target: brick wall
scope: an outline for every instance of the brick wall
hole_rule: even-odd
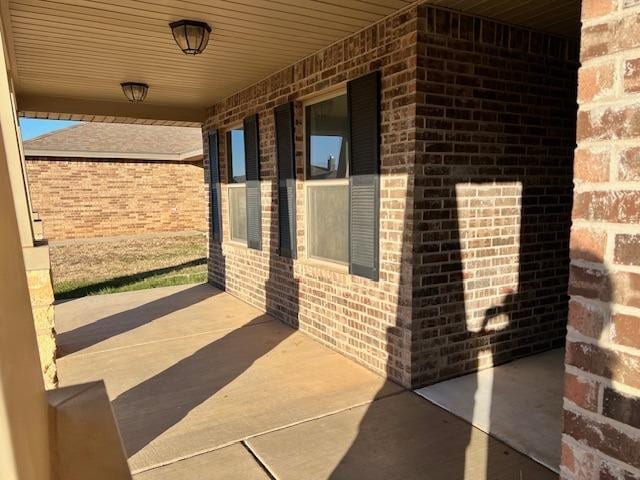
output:
[[[569,232],[572,195],[572,159],[575,143],[576,47],[567,40],[422,5],[392,17],[295,64],[212,107],[205,129],[220,129],[221,178],[227,179],[225,130],[256,112],[260,114],[263,248],[261,253],[229,242],[227,189],[222,186],[223,245],[211,243],[210,281],[293,324],[328,345],[408,386],[417,386],[562,345],[566,328]],[[273,187],[275,175],[273,107],[318,93],[375,69],[382,70],[382,99],[381,280],[377,283],[315,266],[304,260],[305,232],[303,170],[302,105],[296,101],[298,261],[290,261],[277,256],[277,200]]]
[[[110,159],[95,159],[27,157],[26,166],[33,207],[43,221],[45,238],[52,240],[72,239],[149,233],[206,230],[205,195],[202,167],[193,164],[173,162],[153,162]]]
[[[357,361],[406,385],[410,384],[410,345],[412,193],[411,173],[415,156],[414,147],[415,88],[417,13],[416,8],[397,14],[323,50],[236,94],[212,108],[204,130],[220,129],[221,178],[227,179],[226,148],[223,132],[250,114],[259,113],[263,251],[252,250],[229,242],[229,223],[227,189],[222,185],[223,245],[212,243],[210,249],[209,277],[213,284],[225,286],[228,292],[272,313],[322,342]],[[380,281],[376,282],[305,262],[304,170],[301,97],[320,93],[374,70],[381,70],[382,86],[381,133]],[[297,227],[298,260],[293,261],[277,256],[277,195],[274,189],[275,171],[274,107],[292,100],[296,101]]]
[[[567,344],[561,478],[575,480],[640,478],[640,94],[640,2],[632,0],[584,0],[581,55],[582,65],[579,74],[578,146],[575,155],[575,189],[571,243],[571,263],[569,320]]]
[[[568,251],[572,193],[572,161],[575,137],[577,51],[567,40],[462,14],[423,6],[420,10],[418,64],[417,149],[415,191],[415,211],[416,219],[412,364],[414,385],[418,386],[563,345],[567,313]]]

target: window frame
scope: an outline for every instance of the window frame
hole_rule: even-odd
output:
[[[345,178],[310,179],[306,176],[310,167],[309,148],[307,140],[307,107],[316,104],[347,94],[346,84],[339,87],[301,100],[302,108],[303,149],[304,155],[303,182],[304,224],[305,233],[304,244],[304,258],[306,262],[345,273],[349,273],[349,260],[343,262],[326,258],[312,256],[310,248],[310,230],[309,225],[310,217],[309,213],[310,203],[309,199],[310,195],[309,190],[315,186],[321,185],[324,186],[349,186],[349,171],[348,164]],[[349,230],[349,224],[347,224],[347,230]],[[349,121],[347,112],[347,122]]]
[[[238,182],[233,178],[232,173],[233,154],[232,149],[232,142],[227,142],[231,136],[226,134],[234,130],[240,129],[244,130],[244,124],[241,122],[227,128],[224,135],[226,144],[227,178],[227,191],[228,213],[228,225],[229,239],[228,241],[234,244],[247,247],[248,243],[248,234],[246,239],[233,237],[232,207],[231,196],[231,189],[243,189],[246,196],[246,153],[245,156],[245,182]],[[245,207],[245,218],[246,216],[246,205]]]

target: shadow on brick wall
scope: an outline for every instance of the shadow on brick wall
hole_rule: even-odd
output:
[[[612,313],[611,304],[624,295],[624,282],[616,284],[616,278],[611,276],[603,262],[602,255],[596,252],[576,249],[571,252],[572,259],[571,278],[569,292],[572,297],[569,308],[569,326],[571,330],[567,339],[566,355],[564,424],[562,450],[562,465],[577,478],[637,478],[637,473],[629,472],[605,457],[599,458],[594,455],[594,451],[599,451],[610,457],[637,467],[640,463],[640,451],[637,447],[639,441],[611,424],[610,419],[640,429],[640,404],[637,399],[620,390],[615,383],[633,384],[636,367],[625,354],[609,347],[613,342],[624,341],[625,330],[624,323],[636,320],[619,313]]]
[[[268,277],[265,283],[265,310],[276,318],[297,329],[299,325],[298,319],[300,296],[299,281],[294,272],[293,259],[279,255],[278,210],[277,182],[272,180],[269,216],[269,240],[267,245],[262,245],[269,257],[268,264]]]
[[[445,334],[420,338],[432,348],[413,352],[412,361],[421,366],[427,365],[431,368],[413,377],[416,386],[471,372],[471,385],[459,394],[458,403],[467,404],[463,410],[474,411],[478,386],[475,371],[563,345],[565,336],[568,266],[569,207],[563,206],[561,212],[546,214],[558,216],[557,221],[545,221],[545,210],[540,210],[539,196],[541,185],[525,176],[513,177],[505,173],[492,178],[484,177],[483,182],[516,181],[522,183],[517,280],[515,288],[504,291],[500,300],[492,304],[476,319],[468,318],[465,303],[465,276],[461,230],[457,216],[456,182],[473,183],[475,176],[456,175],[440,192],[442,204],[451,213],[446,220],[448,241],[440,243],[441,251],[447,254],[446,269],[437,275],[446,275],[442,290],[436,285],[427,308],[419,311],[431,313],[431,318],[415,318],[414,335],[425,333],[420,327],[438,325]],[[408,392],[374,401],[367,408],[359,424],[357,436],[330,476],[334,480],[365,478],[403,479],[424,478],[461,480],[465,479],[501,479],[538,480],[555,477],[553,473],[464,421],[423,400]],[[544,238],[548,235],[558,236],[550,252],[545,249]],[[496,406],[482,412],[490,425]],[[411,269],[412,259],[403,258],[403,270]],[[388,345],[394,345],[393,327],[388,330]],[[552,270],[541,277],[541,265],[545,265]],[[559,193],[567,194],[568,185],[561,185]]]
[[[413,388],[465,374],[472,374],[472,383],[459,400],[474,412],[478,390],[477,370],[565,345],[568,305],[569,249],[572,197],[572,163],[575,134],[575,71],[566,68],[566,97],[558,89],[548,96],[528,97],[532,105],[521,105],[521,92],[492,92],[485,89],[457,88],[455,101],[425,90],[433,104],[418,106],[424,130],[419,133],[416,164],[414,219],[417,223],[412,258],[403,258],[403,265],[413,265],[413,301],[411,365]],[[509,479],[538,480],[555,477],[553,473],[467,423],[428,403],[399,397],[404,394],[370,403],[360,422],[356,438],[331,475],[332,480],[359,478]],[[498,189],[515,187],[519,196],[517,204],[502,205],[503,200],[512,200],[516,193],[493,193],[487,207],[495,211],[489,218],[501,219],[502,209],[518,209],[519,223],[511,225],[516,231],[505,234],[509,225],[492,224],[496,232],[480,239],[479,247],[468,248],[486,219],[463,213],[465,202],[474,196],[460,193],[465,188],[476,192],[477,209],[486,208],[476,191]],[[488,264],[473,269],[485,272],[472,280],[464,264],[475,258],[486,259]],[[467,108],[479,108],[479,121],[463,122]],[[497,284],[491,282],[510,268],[512,280]],[[494,405],[485,414],[490,425],[498,407]],[[393,327],[387,331],[387,348],[393,348]],[[505,268],[497,260],[503,256],[514,258]],[[482,111],[487,104],[506,113]],[[438,101],[452,100],[451,108],[442,108]],[[482,301],[492,287],[491,302]],[[445,49],[444,58],[451,59],[451,49]],[[468,221],[479,220],[471,230]]]

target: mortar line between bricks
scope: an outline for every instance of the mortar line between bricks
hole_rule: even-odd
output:
[[[563,399],[563,408],[566,410],[579,415],[597,424],[609,423],[620,432],[632,438],[637,437],[637,429],[627,424],[606,416],[602,413],[596,413],[582,407],[565,397]]]
[[[617,466],[622,469],[630,471],[630,473],[640,472],[640,470],[602,452],[590,446],[581,443],[577,441],[572,437],[564,433],[562,435],[562,440],[570,444],[575,447],[581,448],[591,452],[595,455],[599,456],[605,459],[612,464]]]

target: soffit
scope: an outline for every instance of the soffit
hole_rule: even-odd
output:
[[[68,106],[66,110],[82,110],[83,103],[94,102],[94,117],[75,116],[84,120],[114,121],[121,117],[145,117],[145,109],[162,108],[161,113],[148,114],[147,118],[160,115],[187,124],[204,108],[290,64],[411,4],[410,0],[138,0],[0,0],[9,48],[13,76],[19,98],[24,98],[31,116],[50,116],[62,104]],[[564,35],[575,35],[579,25],[580,0],[433,0],[429,3],[469,12]],[[173,40],[167,23],[183,18],[207,21],[214,28],[208,48],[203,54],[194,57],[182,55]],[[119,85],[122,81],[140,81],[150,84],[149,94],[139,112],[125,101]],[[75,118],[67,113],[53,118]],[[56,104],[46,99],[65,99]],[[48,106],[38,111],[38,105]]]
[[[151,86],[145,103],[197,107],[208,105],[380,19],[409,4],[411,0],[342,0],[334,2],[307,0],[197,0],[180,2],[169,0],[57,0],[9,0],[11,38],[15,61],[14,76],[18,93],[122,102],[124,98],[119,85],[122,81],[142,81]],[[207,21],[214,29],[207,49],[201,56],[185,56],[175,45],[168,23],[183,18]]]

